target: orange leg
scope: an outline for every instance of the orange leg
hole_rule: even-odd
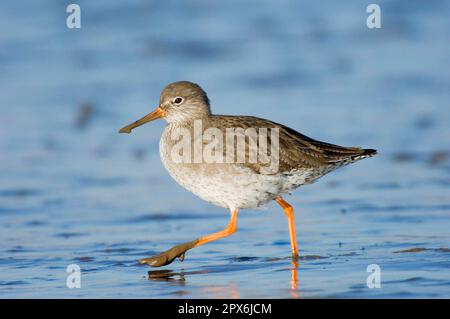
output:
[[[294,215],[294,211],[292,206],[288,203],[281,197],[277,197],[276,201],[283,209],[286,215],[288,220],[288,224],[290,239],[292,254],[292,255],[295,260],[298,259],[298,251],[296,237],[295,228]]]
[[[166,265],[171,263],[174,259],[178,258],[182,261],[184,258],[186,251],[187,251],[193,248],[218,239],[226,237],[234,233],[237,229],[237,218],[238,210],[234,208],[231,212],[230,222],[227,227],[223,230],[194,240],[186,243],[175,246],[168,250],[155,256],[147,258],[140,259],[138,262],[141,264],[146,264],[153,267],[158,267]]]
[[[195,245],[195,247],[205,244],[212,241],[218,240],[218,239],[226,237],[234,233],[237,229],[237,219],[238,209],[233,209],[231,213],[230,221],[227,227],[221,231],[201,237],[200,237]]]

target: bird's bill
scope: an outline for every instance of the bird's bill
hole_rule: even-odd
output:
[[[132,130],[146,123],[165,116],[165,111],[158,107],[153,111],[140,119],[124,127],[119,130],[119,133],[131,133]]]

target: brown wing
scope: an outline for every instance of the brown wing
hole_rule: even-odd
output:
[[[210,125],[215,127],[230,128],[241,128],[245,130],[248,128],[279,128],[279,172],[288,172],[294,169],[305,168],[317,168],[332,165],[339,166],[340,163],[349,163],[367,157],[374,155],[377,151],[353,147],[345,147],[319,141],[308,137],[286,126],[268,120],[250,116],[233,116],[215,115],[211,117]],[[259,171],[260,165],[257,164],[245,163],[245,165],[253,168],[254,170]],[[270,134],[268,135],[269,141],[268,147],[270,150]]]

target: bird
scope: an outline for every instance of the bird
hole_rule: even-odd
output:
[[[230,219],[228,225],[222,230],[173,247],[159,254],[138,260],[139,264],[145,264],[152,267],[159,267],[172,263],[175,259],[184,260],[186,252],[193,248],[231,235],[236,232],[238,212],[243,209],[256,208],[273,201],[280,205],[287,218],[291,252],[293,261],[299,259],[293,207],[282,197],[298,187],[312,183],[333,170],[377,154],[376,150],[357,147],[344,147],[320,141],[306,136],[287,126],[265,119],[251,116],[220,115],[212,113],[209,99],[206,93],[198,84],[188,81],[178,81],[169,84],[162,90],[158,107],[147,115],[120,129],[118,133],[131,133],[133,129],[151,121],[162,118],[167,122],[160,139],[159,150],[161,160],[165,168],[174,180],[189,191],[206,201],[230,211]]]

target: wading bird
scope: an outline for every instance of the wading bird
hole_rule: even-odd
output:
[[[329,172],[341,167],[376,154],[376,150],[356,147],[343,147],[312,139],[290,128],[272,121],[251,116],[233,116],[212,114],[208,97],[204,90],[197,84],[186,81],[170,83],[162,91],[158,107],[146,116],[120,129],[119,133],[131,133],[131,130],[143,124],[159,118],[164,118],[168,124],[163,131],[160,141],[160,157],[169,174],[183,187],[206,201],[230,210],[231,216],[228,226],[220,231],[174,247],[155,256],[139,260],[139,263],[157,267],[169,264],[176,258],[183,260],[187,250],[230,235],[236,231],[238,210],[257,207],[274,200],[281,206],[287,216],[292,256],[296,260],[298,256],[293,207],[281,197],[300,186],[312,183]],[[244,145],[245,161],[208,162],[195,160],[195,154],[187,154],[188,161],[175,160],[173,149],[180,142],[172,137],[180,131],[189,133],[189,144],[205,143],[202,134],[194,134],[195,123],[201,121],[203,131],[213,128],[225,133],[228,128],[240,128],[236,134],[244,134],[249,130],[272,129],[278,133],[276,141],[271,135],[268,143],[272,146],[276,145],[276,171],[271,171],[261,162],[249,161],[249,154],[258,153],[255,149],[262,145],[261,141],[256,141],[249,135],[244,137],[249,141]],[[221,152],[229,154],[230,148],[236,148],[238,143],[227,143]]]

